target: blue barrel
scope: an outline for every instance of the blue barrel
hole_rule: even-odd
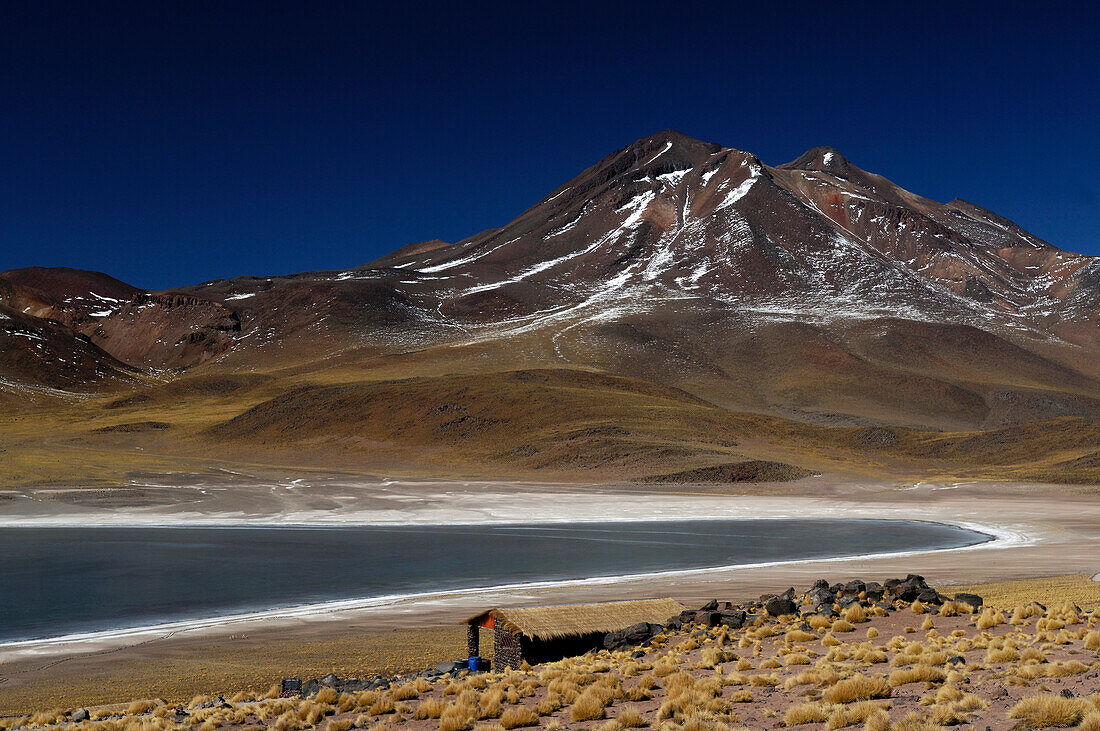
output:
[[[477,671],[479,668],[480,660],[481,660],[480,656],[471,656],[468,661],[468,669],[471,671]]]

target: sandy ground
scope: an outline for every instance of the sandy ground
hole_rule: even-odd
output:
[[[169,657],[247,633],[249,644],[298,639],[305,641],[366,632],[384,632],[401,628],[452,625],[490,606],[555,603],[669,595],[690,605],[714,597],[738,600],[809,583],[821,575],[833,582],[858,577],[870,580],[919,572],[936,586],[1029,577],[1096,573],[1100,568],[1100,498],[1088,489],[980,483],[958,484],[921,483],[903,487],[807,480],[778,496],[725,494],[720,490],[686,486],[658,489],[621,486],[419,482],[355,483],[336,479],[247,486],[145,486],[157,496],[138,505],[85,491],[22,493],[0,502],[0,525],[315,524],[531,522],[544,521],[792,517],[899,518],[951,523],[989,532],[997,539],[983,545],[956,550],[715,569],[658,576],[526,586],[274,611],[259,615],[0,647],[0,685],[10,688],[54,675],[62,663],[69,674],[127,660]],[[766,493],[769,486],[754,486],[756,493]],[[164,491],[175,491],[176,500],[165,498]]]

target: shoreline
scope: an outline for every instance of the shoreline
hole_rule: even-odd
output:
[[[0,641],[0,662],[9,650],[40,650],[59,645],[72,645],[141,637],[169,632],[189,631],[273,619],[307,618],[336,612],[383,608],[406,602],[445,597],[474,597],[503,592],[604,586],[657,579],[674,578],[686,579],[731,571],[768,568],[826,561],[842,562],[923,555],[951,551],[1008,548],[1030,541],[1019,534],[984,525],[957,522],[914,520],[915,522],[964,528],[984,537],[967,545],[843,555],[832,557],[816,557],[679,569],[671,569],[575,579],[547,580],[498,584],[483,586],[343,599],[205,617],[197,617],[129,627],[81,632],[27,640]],[[245,526],[259,530],[272,527],[287,528],[332,529],[334,525],[270,526]],[[175,525],[166,527],[181,529],[212,526]],[[600,520],[590,522],[637,522],[633,521]],[[445,525],[495,525],[490,523]],[[723,517],[699,520],[724,521]],[[227,524],[216,527],[233,528],[237,526]],[[95,526],[103,529],[125,526]],[[41,526],[23,526],[32,530]],[[668,518],[654,522],[672,521]]]
[[[144,506],[72,506],[30,499],[6,503],[3,521],[24,526],[126,524],[148,527],[151,523],[204,526],[235,523],[280,527],[291,525],[488,523],[766,518],[888,518],[948,524],[995,535],[998,539],[965,547],[896,555],[811,559],[770,565],[692,570],[683,575],[603,578],[585,585],[571,580],[548,586],[498,587],[374,601],[372,606],[312,605],[297,613],[290,607],[231,621],[221,616],[189,628],[146,627],[81,638],[56,637],[18,646],[0,645],[0,689],[21,687],[57,672],[59,662],[67,669],[106,672],[109,663],[198,653],[214,644],[252,653],[288,641],[310,647],[329,646],[334,638],[364,638],[392,632],[451,628],[488,606],[526,606],[668,596],[689,604],[714,598],[748,599],[827,576],[831,581],[923,574],[934,585],[951,586],[1050,576],[1097,574],[1100,563],[1100,499],[1061,486],[1012,483],[924,483],[907,489],[880,483],[814,479],[769,496],[767,484],[754,486],[754,494],[728,494],[692,485],[657,491],[622,485],[527,484],[430,481],[297,484],[291,491],[264,484],[210,493],[209,503]]]

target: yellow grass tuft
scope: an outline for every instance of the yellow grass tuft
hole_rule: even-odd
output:
[[[445,708],[445,704],[442,700],[436,699],[426,699],[419,703],[413,713],[413,718],[419,720],[440,718]]]
[[[588,688],[579,696],[570,708],[570,718],[575,722],[600,719],[604,717],[606,707],[608,699],[594,688]]]
[[[842,633],[854,631],[855,627],[849,622],[844,619],[838,619],[831,625],[831,633]]]
[[[1023,726],[1031,728],[1067,727],[1079,724],[1093,709],[1088,701],[1076,698],[1067,698],[1051,695],[1024,697],[1009,711],[1009,717],[1020,720]]]
[[[478,709],[476,705],[468,702],[460,702],[447,705],[440,716],[439,731],[465,731],[471,728],[478,717]]]
[[[522,727],[539,725],[539,715],[533,708],[521,706],[507,709],[500,717],[500,725],[507,730]]]
[[[947,679],[947,674],[941,668],[925,664],[917,664],[912,667],[898,670],[891,673],[888,681],[890,686],[895,687],[916,682],[939,683]]]
[[[891,727],[890,717],[888,713],[882,709],[878,709],[868,716],[864,725],[864,731],[890,731]]]
[[[333,719],[329,721],[325,728],[325,731],[349,731],[354,725],[354,719],[348,718],[342,719]]]
[[[862,701],[850,705],[836,708],[827,720],[826,729],[833,729],[846,728],[863,722],[877,713],[884,712],[890,706],[867,701]]]
[[[829,711],[827,707],[819,703],[809,702],[793,706],[786,711],[783,720],[785,725],[789,727],[793,726],[816,723],[824,723],[829,717]]]
[[[149,700],[140,700],[131,702],[126,710],[126,715],[136,715],[143,714],[157,707],[159,703]]]
[[[420,692],[416,683],[408,683],[394,689],[391,694],[394,701],[418,699]]]
[[[831,703],[849,703],[855,701],[889,697],[892,691],[891,685],[886,679],[879,677],[868,677],[858,674],[850,678],[841,681],[826,690],[824,694],[824,700]]]
[[[620,711],[615,719],[622,728],[642,728],[649,724],[641,713],[631,706],[627,706]]]
[[[1020,653],[1015,647],[1003,647],[1001,648],[990,648],[987,652],[985,659],[985,664],[996,664],[1016,661],[1020,659]]]
[[[866,612],[861,604],[856,603],[849,606],[844,615],[844,619],[849,623],[861,623],[869,621]]]
[[[317,692],[314,698],[315,702],[319,703],[332,704],[337,702],[338,698],[338,693],[333,687],[325,687]]]
[[[794,629],[786,633],[785,638],[786,643],[805,642],[812,642],[818,640],[818,636],[800,629]]]

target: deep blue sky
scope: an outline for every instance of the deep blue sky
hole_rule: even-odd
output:
[[[815,144],[834,145],[856,164],[939,201],[959,196],[995,210],[1063,248],[1100,255],[1100,53],[1096,33],[1100,18],[1088,3],[994,4],[969,10],[956,3],[783,4],[622,3],[483,4],[210,2],[39,2],[0,5],[0,270],[31,265],[62,265],[106,271],[139,286],[158,288],[221,277],[355,266],[408,242],[438,237],[453,241],[507,221],[608,152],[665,127],[753,152],[772,165],[788,161]]]

